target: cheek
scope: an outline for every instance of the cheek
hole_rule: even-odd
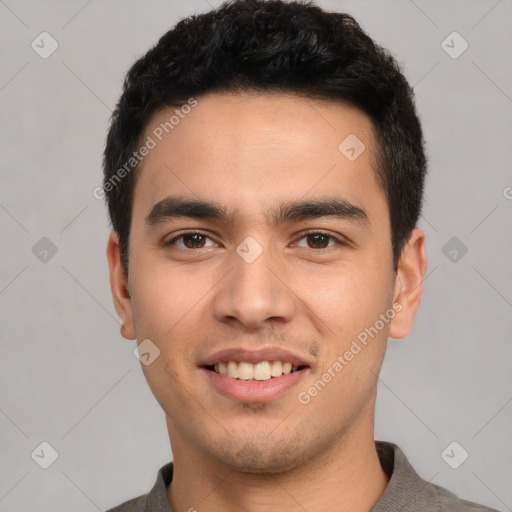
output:
[[[303,300],[307,307],[319,321],[318,326],[319,330],[328,336],[336,336],[336,343],[341,342],[348,336],[356,335],[360,330],[374,323],[389,306],[389,299],[392,294],[392,288],[379,266],[368,264],[346,266],[343,270],[324,269],[312,277],[310,272],[307,278],[297,284],[300,290],[298,294]]]
[[[382,274],[379,279],[372,271],[360,273],[355,270],[350,273],[335,277],[325,282],[321,293],[310,293],[308,306],[317,320],[316,327],[321,333],[324,349],[315,379],[326,382],[326,392],[318,392],[317,407],[330,413],[340,415],[340,423],[347,415],[355,418],[361,403],[367,403],[373,395],[375,384],[385,353],[389,323],[382,323],[380,315],[386,313],[390,307],[390,291]]]
[[[161,339],[172,337],[173,331],[179,330],[182,324],[190,314],[197,315],[204,303],[205,292],[208,288],[208,282],[167,263],[161,263],[154,261],[139,262],[137,275],[134,285],[134,292],[132,300],[136,330],[140,335]]]
[[[201,338],[200,325],[196,319],[204,314],[201,309],[205,305],[204,290],[198,289],[195,282],[176,269],[170,270],[163,265],[158,266],[154,262],[141,265],[139,269],[152,269],[137,274],[132,303],[136,336],[139,342],[148,338],[156,346],[160,355],[149,365],[140,365],[153,394],[168,416],[177,408],[186,407],[186,397],[183,393],[183,382],[191,382],[192,362],[192,350]]]
[[[153,380],[157,384],[162,377],[166,381],[174,375],[181,380],[188,378],[194,367],[194,351],[205,335],[205,321],[211,314],[211,299],[212,295],[208,294],[218,279],[213,278],[218,275],[218,271],[202,272],[190,272],[171,264],[167,261],[161,262],[148,258],[148,261],[139,261],[138,271],[134,284],[134,292],[132,298],[135,332],[138,340],[150,339],[158,348],[162,356],[156,361],[160,364],[142,368],[151,386]],[[172,375],[166,377],[166,372]]]

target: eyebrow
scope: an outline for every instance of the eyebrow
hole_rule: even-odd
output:
[[[347,220],[366,227],[369,225],[369,217],[365,209],[355,205],[343,198],[335,196],[301,201],[292,201],[284,203],[266,213],[265,217],[268,223],[275,227],[290,222],[303,221],[325,217],[330,217],[342,220]],[[229,212],[225,206],[213,201],[189,199],[178,196],[168,196],[154,205],[145,219],[146,224],[150,226],[160,225],[175,218],[183,217],[216,220],[226,223],[234,223],[238,211]]]

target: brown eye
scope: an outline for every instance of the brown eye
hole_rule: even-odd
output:
[[[330,236],[320,233],[308,235],[307,236],[308,245],[312,248],[326,248],[328,245],[329,240]]]
[[[311,232],[303,235],[300,240],[296,245],[302,247],[312,249],[326,249],[335,245],[343,245],[343,243],[332,235],[328,233],[320,232]],[[301,243],[305,239],[305,244]]]
[[[166,243],[166,245],[175,245],[178,247],[186,249],[199,249],[207,247],[206,242],[209,238],[206,234],[198,232],[190,232],[188,233],[183,233]],[[178,243],[181,239],[182,243]]]
[[[184,245],[189,248],[201,248],[204,246],[205,236],[197,233],[193,233],[195,234],[185,235],[183,237]]]

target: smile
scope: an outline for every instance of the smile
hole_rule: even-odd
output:
[[[214,365],[206,366],[207,369],[213,371],[218,374],[232,378],[232,379],[245,380],[267,381],[273,378],[277,378],[305,368],[307,366],[293,366],[291,362],[287,361],[263,361],[255,363],[244,361],[235,361],[231,360],[218,363]]]

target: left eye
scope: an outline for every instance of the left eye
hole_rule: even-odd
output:
[[[313,249],[324,249],[332,246],[336,244],[336,242],[341,243],[331,235],[327,233],[319,232],[314,232],[312,233],[308,233],[302,236],[300,240],[305,240],[307,245],[306,246],[297,244],[296,245]]]

